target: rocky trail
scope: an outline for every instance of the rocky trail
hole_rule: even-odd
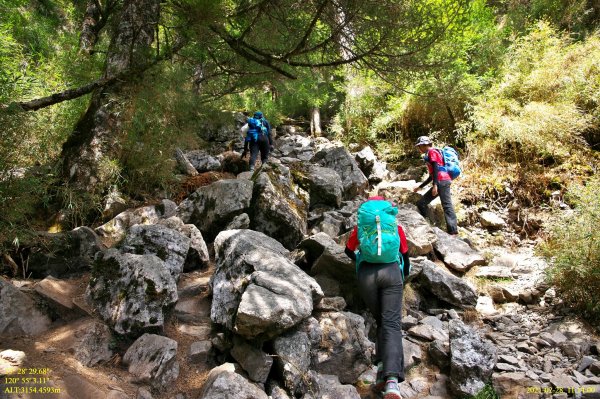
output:
[[[534,254],[536,242],[514,228],[513,208],[502,212],[482,207],[459,207],[460,238],[442,232],[443,219],[440,204],[431,203],[429,222],[412,205],[420,195],[410,190],[425,172],[423,167],[393,172],[367,148],[354,152],[324,138],[311,138],[292,125],[279,128],[274,158],[255,173],[243,172],[244,163],[236,153],[224,151],[238,134],[234,125],[207,133],[214,147],[207,151],[192,151],[178,156],[191,176],[178,203],[165,199],[156,204],[129,209],[117,198],[110,207],[114,217],[96,228],[83,227],[67,232],[40,235],[40,243],[31,250],[26,267],[31,279],[0,278],[0,398],[146,399],[299,398],[375,398],[367,388],[376,376],[372,364],[374,322],[356,294],[354,264],[345,256],[343,245],[355,221],[356,210],[368,192],[376,190],[399,202],[398,221],[406,230],[413,268],[405,286],[403,327],[406,381],[400,385],[403,399],[465,398],[491,386],[501,398],[600,398],[600,337],[565,309],[553,288],[544,283],[545,261]]]

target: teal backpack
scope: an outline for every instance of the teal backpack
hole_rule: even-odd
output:
[[[358,238],[360,245],[356,261],[357,269],[362,261],[373,263],[386,263],[397,262],[402,268],[402,257],[399,256],[400,240],[396,218],[399,209],[386,200],[369,200],[361,205],[358,210]]]

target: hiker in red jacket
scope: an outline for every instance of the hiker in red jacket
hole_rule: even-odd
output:
[[[421,215],[427,218],[427,206],[433,199],[439,195],[444,212],[447,229],[447,232],[452,235],[458,234],[457,221],[451,198],[451,190],[450,188],[452,179],[446,171],[440,168],[444,163],[441,152],[433,146],[431,139],[426,136],[420,136],[417,141],[416,146],[421,154],[425,154],[424,158],[429,172],[429,177],[422,183],[413,189],[414,193],[418,191],[430,182],[433,182],[432,186],[416,204]]]
[[[402,268],[397,261],[385,263],[371,263],[361,259],[359,236],[359,229],[361,220],[359,207],[359,225],[354,228],[347,242],[345,250],[346,255],[356,261],[358,254],[357,276],[359,293],[377,322],[376,352],[374,362],[377,366],[377,381],[372,387],[373,392],[383,392],[384,399],[401,399],[398,383],[404,381],[404,365],[401,322],[402,316],[403,282],[410,270],[410,264],[407,241],[402,227],[397,224],[397,233],[399,237],[399,246],[396,251],[396,258],[402,262]],[[367,201],[386,201],[382,196],[370,197]],[[392,203],[394,214],[397,213],[397,208]],[[379,248],[381,248],[381,236],[379,236]],[[376,230],[381,232],[381,226],[377,226]],[[391,234],[389,228],[385,234]],[[379,223],[379,215],[376,222]]]

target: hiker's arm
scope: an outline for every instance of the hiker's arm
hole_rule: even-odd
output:
[[[432,169],[432,173],[430,177],[431,177],[433,181],[433,185],[437,185],[438,183],[438,179],[439,167],[437,163],[438,162],[432,161],[434,162],[431,162]]]
[[[356,253],[348,248],[349,247],[345,247],[345,254],[351,259],[355,261],[356,261]]]
[[[409,252],[402,254],[401,255],[403,259],[404,269],[406,270],[410,270],[410,259],[408,253]]]
[[[354,228],[351,233],[346,244],[345,250],[345,254],[351,259],[355,261],[356,261],[356,254],[355,252],[359,245],[358,236],[358,232],[357,227],[354,227]]]
[[[432,179],[431,174],[425,181],[418,186],[419,189],[423,188],[426,185],[430,182],[432,181]]]

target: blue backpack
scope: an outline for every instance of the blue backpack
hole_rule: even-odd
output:
[[[263,135],[267,136],[269,134],[269,130],[267,126],[267,122],[262,118],[258,119],[253,117],[247,119],[249,129],[248,131],[248,135],[252,135],[253,141],[257,141],[259,135]]]
[[[460,165],[458,152],[454,148],[449,146],[445,146],[440,151],[444,164],[444,165],[440,167],[440,170],[447,172],[452,180],[456,178],[461,174],[461,170]]]
[[[402,268],[402,257],[399,256],[400,240],[396,218],[399,209],[386,200],[369,200],[361,205],[358,210],[358,238],[360,245],[356,261],[357,269],[362,261],[373,263],[386,263],[397,262]]]

